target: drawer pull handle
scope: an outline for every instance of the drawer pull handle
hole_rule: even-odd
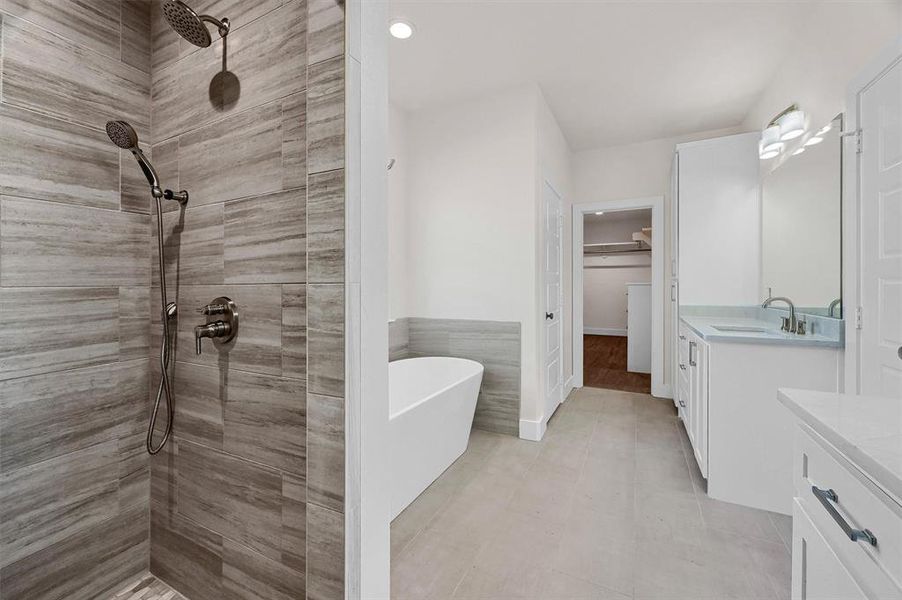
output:
[[[866,529],[861,530],[852,528],[844,518],[839,513],[833,503],[838,503],[838,497],[836,493],[833,489],[822,490],[812,485],[812,492],[817,498],[834,520],[842,529],[847,536],[854,542],[864,540],[873,546],[877,546],[877,539],[870,530]]]

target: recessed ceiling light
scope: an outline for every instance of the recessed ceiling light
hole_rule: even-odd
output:
[[[412,24],[402,20],[395,20],[390,24],[389,31],[392,36],[398,39],[408,39],[413,35],[414,31]]]
[[[597,215],[603,215],[604,213],[604,211],[598,211],[593,214]]]

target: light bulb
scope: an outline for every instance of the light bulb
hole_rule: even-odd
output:
[[[779,140],[786,141],[799,137],[805,133],[805,115],[803,111],[799,110],[794,110],[785,114],[778,118],[776,123],[780,130]]]
[[[775,151],[778,153],[782,150],[783,144],[780,140],[780,128],[778,125],[774,125],[767,128],[763,131],[760,146],[760,150],[761,154]]]

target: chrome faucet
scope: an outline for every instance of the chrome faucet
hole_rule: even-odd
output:
[[[798,328],[798,323],[795,311],[795,306],[789,298],[785,297],[776,297],[770,296],[761,304],[762,308],[766,308],[776,301],[781,301],[787,304],[790,312],[789,317],[782,317],[782,323],[781,330],[790,333],[799,333]]]

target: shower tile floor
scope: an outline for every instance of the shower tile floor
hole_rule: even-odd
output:
[[[541,443],[474,430],[467,452],[391,524],[393,600],[508,598],[557,599],[789,599],[791,518],[709,499],[683,429],[669,400],[657,400],[645,394],[586,388],[576,391],[556,412]]]
[[[111,596],[108,600],[186,600],[185,597],[174,590],[169,586],[149,573],[146,573],[133,581]]]

